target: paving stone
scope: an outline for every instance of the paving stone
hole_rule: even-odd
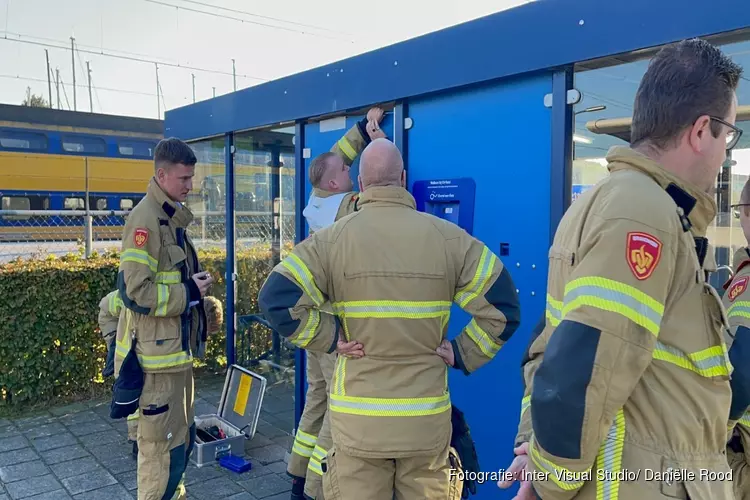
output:
[[[14,500],[25,498],[62,489],[62,486],[52,473],[48,475],[26,479],[7,484],[6,488],[11,498]]]
[[[278,445],[274,444],[268,446],[249,450],[245,453],[254,461],[259,462],[264,465],[267,465],[271,463],[284,460],[286,450]]]
[[[0,440],[0,452],[4,452],[16,450],[28,447],[30,442],[23,436],[19,435],[17,436],[11,437]]]
[[[239,474],[229,470],[223,469],[228,476],[237,482],[267,475],[272,474],[269,466],[265,466],[258,463],[254,462],[250,470]]]
[[[88,435],[82,436],[78,439],[84,447],[90,448],[106,444],[120,444],[128,441],[121,436],[115,429],[111,429],[106,431]]]
[[[187,469],[185,475],[185,485],[189,486],[196,483],[203,482],[223,476],[222,468],[218,466],[206,466],[199,468],[196,467],[191,464]]]
[[[253,496],[249,493],[245,491],[242,492],[231,496],[226,499],[227,500],[258,500]]]
[[[287,464],[284,462],[277,462],[270,464],[267,466],[270,471],[277,474],[286,474],[287,470]]]
[[[10,497],[9,497],[5,494],[0,494],[0,500],[11,500]]]
[[[42,476],[50,473],[50,471],[44,463],[40,460],[36,461],[28,462],[3,467],[0,467],[0,479],[5,483],[10,483],[24,479],[33,477]]]
[[[110,444],[89,448],[89,452],[102,462],[111,462],[117,459],[120,459],[124,457],[130,457],[132,450],[132,445],[126,443],[121,444]]]
[[[115,459],[102,463],[103,466],[108,469],[111,473],[115,475],[136,470],[137,468],[137,460],[133,459],[130,453],[128,453],[127,456],[119,457]]]
[[[236,483],[225,477],[221,477],[194,484],[189,487],[191,496],[195,497],[196,499],[207,500],[222,498],[242,492],[243,488]]]
[[[116,478],[127,490],[132,491],[137,490],[137,472],[138,471],[134,470],[117,475]]]
[[[71,426],[80,425],[92,422],[102,421],[99,415],[92,410],[88,410],[78,413],[71,414],[59,418],[59,422],[67,426]]]
[[[51,465],[50,468],[55,475],[60,479],[64,479],[86,473],[101,468],[97,461],[91,456],[81,458]]]
[[[287,493],[281,493],[283,494],[278,494],[268,497],[261,499],[264,500],[289,500],[289,494]]]
[[[43,437],[52,436],[62,434],[67,432],[67,430],[63,425],[58,422],[51,423],[40,425],[23,431],[24,435],[29,439],[35,439]]]
[[[102,468],[100,468],[75,476],[60,480],[68,491],[73,495],[99,489],[108,486],[118,484],[117,481],[109,472]]]
[[[45,462],[50,465],[89,456],[89,453],[84,448],[79,445],[73,445],[50,450],[40,453]]]
[[[108,423],[100,420],[99,421],[91,422],[84,424],[72,426],[69,429],[72,434],[79,437],[109,430],[113,429]]]
[[[243,481],[237,483],[254,496],[260,499],[273,495],[275,495],[292,490],[291,486],[288,482],[281,479],[278,475],[273,474],[271,475],[264,476]]]
[[[88,409],[88,406],[84,403],[79,402],[64,406],[56,408],[51,409],[50,412],[53,415],[58,416],[62,416],[82,412]]]
[[[56,422],[56,417],[55,417],[47,413],[43,414],[19,419],[15,421],[15,426],[24,431],[27,430],[50,423]]]
[[[65,433],[52,436],[44,437],[32,440],[32,444],[37,451],[42,452],[67,446],[73,446],[77,444],[77,439],[71,434]]]
[[[272,440],[263,435],[256,432],[256,433],[251,440],[246,440],[244,444],[244,449],[247,450],[263,447],[275,444]]]
[[[259,420],[258,424],[256,428],[256,433],[260,433],[269,438],[273,438],[277,437],[290,435],[290,433],[286,432],[275,426],[265,421]]]
[[[8,419],[0,419],[0,427],[4,427],[7,426],[12,425],[12,422]]]
[[[290,435],[285,435],[283,436],[275,437],[271,440],[283,448],[287,450],[291,449],[294,441],[294,437]]]
[[[0,427],[0,439],[3,439],[18,436],[22,434],[22,431],[13,425],[6,426]]]
[[[0,466],[7,466],[30,461],[37,460],[40,456],[31,448],[23,448],[25,449],[16,450],[3,453],[0,453]]]
[[[76,495],[72,498],[76,500],[132,500],[136,497],[130,493],[120,484],[116,484]]]
[[[38,495],[35,495],[26,499],[27,500],[71,500],[72,498],[65,490],[61,489]]]

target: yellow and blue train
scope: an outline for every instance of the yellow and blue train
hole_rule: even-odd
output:
[[[83,237],[84,216],[65,216],[64,211],[85,210],[87,191],[90,211],[126,211],[132,209],[144,195],[153,171],[153,155],[156,144],[163,138],[164,126],[161,120],[0,104],[0,210],[52,211],[56,214],[0,215],[0,242],[41,241],[75,241]],[[293,150],[282,152],[279,158],[282,168],[272,168],[270,152],[245,151],[240,147],[235,155],[236,211],[255,212],[238,216],[238,222],[258,227],[258,234],[269,232],[261,226],[271,223],[271,187],[273,173],[280,172],[280,197],[285,200],[294,200],[294,183]],[[193,146],[199,161],[190,201],[195,210],[221,211],[224,207],[223,138],[217,141],[202,141]],[[122,216],[113,214],[105,217],[93,217],[93,241],[119,239],[124,221]],[[223,224],[223,217],[215,217],[217,223]],[[250,143],[248,150],[258,145]]]

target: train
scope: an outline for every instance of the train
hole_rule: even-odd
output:
[[[129,211],[140,201],[154,172],[153,156],[156,145],[164,136],[164,124],[162,120],[0,104],[0,209],[6,211],[37,211],[34,215],[0,215],[0,242],[81,241],[86,218],[76,215],[67,216],[64,211]],[[243,147],[240,139],[235,156],[235,204],[238,228],[246,226],[245,236],[261,236],[270,233],[273,204],[273,177],[278,174],[280,181],[278,198],[294,201],[294,151],[291,142],[273,150],[277,156],[275,162],[271,151],[254,150],[257,140]],[[223,138],[218,141],[206,140],[191,144],[198,159],[193,189],[187,203],[195,213],[208,212],[211,226],[224,225],[224,218],[216,213],[225,210]],[[119,240],[124,223],[122,214],[113,214],[92,217],[93,241]],[[38,211],[50,211],[42,215]]]

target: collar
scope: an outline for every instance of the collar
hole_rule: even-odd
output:
[[[398,186],[373,186],[368,188],[359,194],[358,208],[361,209],[369,205],[377,206],[385,204],[392,205],[399,205],[411,208],[416,210],[416,203],[414,198],[405,188]]]
[[[153,198],[162,209],[164,213],[168,217],[179,227],[185,228],[193,221],[193,213],[184,205],[171,200],[161,188],[153,176],[149,183],[147,194]]]
[[[313,195],[320,198],[326,198],[339,194],[344,194],[343,192],[341,193],[323,190],[324,189],[314,187],[312,190],[312,195]]]
[[[704,237],[709,225],[716,215],[717,207],[715,200],[708,194],[691,184],[666,171],[663,167],[653,160],[627,146],[613,146],[607,154],[608,168],[611,173],[620,170],[636,170],[646,174],[661,186],[673,199],[678,207],[681,219],[684,217],[688,219],[688,226],[685,230],[690,229],[694,236]]]

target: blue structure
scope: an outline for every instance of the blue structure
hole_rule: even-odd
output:
[[[308,235],[301,214],[311,188],[306,179],[309,161],[329,147],[373,105],[385,103],[390,110],[383,129],[401,150],[406,162],[408,186],[412,192],[427,192],[425,181],[471,179],[473,200],[462,202],[457,222],[464,227],[464,214],[471,212],[470,231],[495,251],[509,268],[518,287],[522,306],[522,326],[493,362],[469,377],[451,370],[451,399],[466,413],[484,472],[502,469],[510,464],[522,397],[520,363],[531,330],[545,310],[548,249],[558,223],[573,196],[591,183],[573,182],[574,166],[584,152],[574,140],[584,126],[577,128],[579,111],[574,108],[595,94],[576,90],[577,73],[636,61],[643,72],[646,61],[661,45],[690,37],[705,37],[720,45],[749,39],[750,13],[744,0],[726,0],[718,10],[693,0],[602,2],[598,0],[539,0],[529,4],[299,74],[167,112],[164,134],[190,141],[225,135],[228,147],[237,131],[281,126],[294,128],[296,180],[296,240]],[[601,100],[617,115],[626,117],[640,76],[631,77],[632,95]],[[477,499],[511,498],[515,492],[498,490],[493,481],[480,485]],[[297,416],[302,410],[304,355],[297,353]],[[450,319],[449,336],[457,335],[469,317],[455,306]],[[621,141],[614,137],[581,138],[606,153],[603,141]],[[233,213],[227,213],[227,239],[233,234]],[[233,276],[233,247],[229,247],[228,277]],[[227,186],[232,186],[232,169],[227,169]],[[235,292],[228,278],[228,298]],[[234,302],[228,303],[228,313],[233,314]],[[229,152],[226,166],[233,165]]]

